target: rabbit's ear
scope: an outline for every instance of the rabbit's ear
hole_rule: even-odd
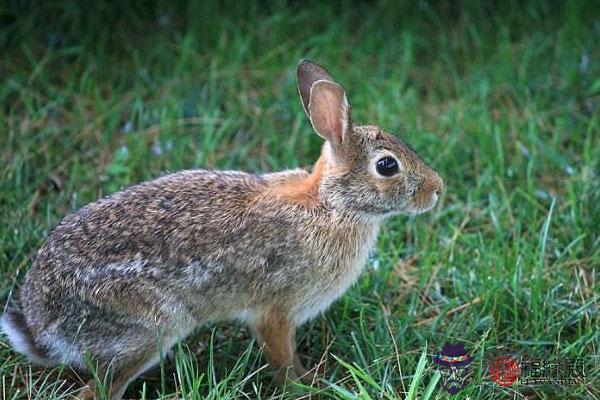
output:
[[[325,80],[319,80],[312,84],[309,97],[310,98],[307,109],[310,120],[315,132],[332,144],[334,148],[340,144],[345,140],[350,124],[350,108],[344,91],[339,84]]]
[[[309,60],[304,59],[299,62],[297,69],[298,88],[305,112],[310,118],[308,107],[310,99],[310,92],[313,84],[319,80],[325,80],[330,82],[334,82],[333,78],[330,75],[323,67]]]

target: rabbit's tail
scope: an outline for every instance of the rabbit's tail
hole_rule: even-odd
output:
[[[30,330],[24,315],[20,310],[13,308],[7,308],[0,319],[0,330],[6,334],[14,350],[24,355],[33,363],[43,366],[53,366],[55,364],[48,356],[44,350],[39,348],[34,341]]]

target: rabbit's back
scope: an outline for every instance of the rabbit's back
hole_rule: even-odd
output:
[[[236,221],[246,207],[248,200],[261,185],[261,179],[254,175],[232,172],[194,171],[183,171],[131,187],[88,205],[63,220],[52,233],[46,243],[39,251],[35,266],[42,268],[51,266],[53,260],[63,265],[56,268],[81,268],[118,263],[140,254],[146,259],[185,261],[186,256],[193,257],[192,250],[204,247],[211,242],[207,236],[218,227],[228,229],[236,225]]]

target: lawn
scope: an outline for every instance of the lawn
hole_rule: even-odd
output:
[[[447,188],[433,211],[417,217],[396,216],[386,222],[360,281],[330,309],[298,331],[299,351],[306,365],[319,365],[320,388],[281,391],[272,387],[264,356],[245,328],[230,323],[206,327],[176,349],[172,357],[131,385],[127,393],[130,398],[293,398],[315,392],[326,398],[429,398],[446,398],[432,358],[446,342],[461,342],[473,357],[471,384],[453,397],[458,399],[533,398],[600,398],[600,292],[596,286],[600,262],[600,7],[592,1],[555,2],[396,2],[212,2],[199,3],[130,1],[126,7],[102,2],[17,1],[0,4],[0,306],[16,290],[38,249],[61,218],[91,201],[129,185],[185,168],[238,169],[259,173],[311,165],[318,157],[322,140],[312,132],[297,95],[294,66],[304,56],[325,65],[347,91],[356,123],[377,124],[411,144],[443,177]],[[64,367],[49,371],[31,365],[11,350],[4,336],[0,336],[0,399],[68,399],[82,386]],[[548,362],[581,359],[586,368],[583,383],[500,386],[490,380],[488,368],[494,356],[507,353],[515,357],[540,358]]]

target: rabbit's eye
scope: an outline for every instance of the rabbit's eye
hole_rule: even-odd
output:
[[[381,175],[387,177],[393,176],[399,172],[399,166],[397,160],[390,156],[386,156],[378,160],[376,164],[376,171]]]

